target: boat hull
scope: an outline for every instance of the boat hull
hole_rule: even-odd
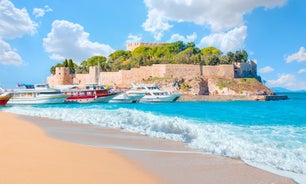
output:
[[[67,95],[57,95],[59,96],[46,97],[48,96],[32,97],[27,98],[25,97],[21,98],[17,97],[12,97],[8,103],[10,105],[27,105],[44,104],[55,104],[64,103],[66,98],[67,98]]]
[[[182,95],[180,94],[171,94],[173,95],[165,96],[153,96],[147,95],[140,99],[140,102],[144,103],[159,102],[174,102]]]
[[[140,101],[140,100],[144,95],[145,94],[132,95],[128,95],[127,93],[124,93],[120,94],[116,96],[109,101],[109,103],[135,103],[139,101]]]
[[[8,93],[3,93],[5,94],[1,94],[0,97],[0,106],[5,106],[11,98],[12,96],[12,94]]]
[[[65,101],[65,102],[70,103],[106,103],[118,94],[116,93],[108,93],[108,91],[103,91],[105,92],[99,91],[80,91],[76,92],[69,92],[65,94],[70,94],[77,93],[74,95],[72,95],[68,97]],[[85,95],[82,95],[83,94]]]

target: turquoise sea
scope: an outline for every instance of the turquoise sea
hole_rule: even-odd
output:
[[[134,132],[150,136],[163,138],[185,142],[192,148],[208,153],[216,154],[240,159],[248,164],[268,170],[275,173],[293,178],[300,183],[306,183],[306,93],[287,93],[289,100],[260,102],[256,101],[205,102],[189,102],[134,104],[69,104],[47,105],[23,106],[9,106],[0,108],[3,111],[19,114],[51,118],[66,121],[70,121],[83,124],[91,124],[106,127],[120,128],[126,131]]]

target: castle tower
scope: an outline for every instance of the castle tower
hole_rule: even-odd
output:
[[[98,67],[96,66],[90,66],[89,69],[90,82],[93,84],[98,84],[99,82],[100,72]]]
[[[56,68],[56,70],[55,75],[58,81],[58,85],[64,85],[71,84],[72,82],[73,76],[71,75],[68,67],[60,67]]]
[[[47,83],[48,83],[50,87],[55,87],[59,85],[63,85],[72,84],[74,75],[72,73],[71,75],[68,67],[56,67],[54,75],[48,77],[47,79]]]

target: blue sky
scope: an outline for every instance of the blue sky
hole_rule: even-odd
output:
[[[200,48],[208,46],[214,46],[218,48],[224,53],[244,49],[249,53],[249,58],[258,62],[258,74],[265,80],[265,84],[269,87],[283,87],[293,90],[306,89],[306,24],[305,19],[306,1],[300,0],[214,0],[129,0],[125,1],[113,0],[89,0],[85,1],[59,0],[0,0],[0,85],[4,88],[15,88],[18,82],[31,83],[44,83],[49,75],[50,66],[62,61],[66,58],[72,58],[75,62],[79,63],[95,55],[107,56],[114,51],[120,49],[125,49],[126,42],[134,41],[153,42],[173,42],[179,40],[186,42],[193,42]]]

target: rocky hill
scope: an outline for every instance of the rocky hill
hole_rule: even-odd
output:
[[[217,100],[217,101],[224,100],[264,100],[264,96],[274,95],[274,92],[265,86],[255,78],[238,78],[234,79],[222,78],[204,78],[199,76],[197,77],[171,78],[149,78],[145,80],[138,81],[144,83],[154,83],[158,85],[162,89],[168,90],[174,93],[180,93],[184,95],[179,100]]]

